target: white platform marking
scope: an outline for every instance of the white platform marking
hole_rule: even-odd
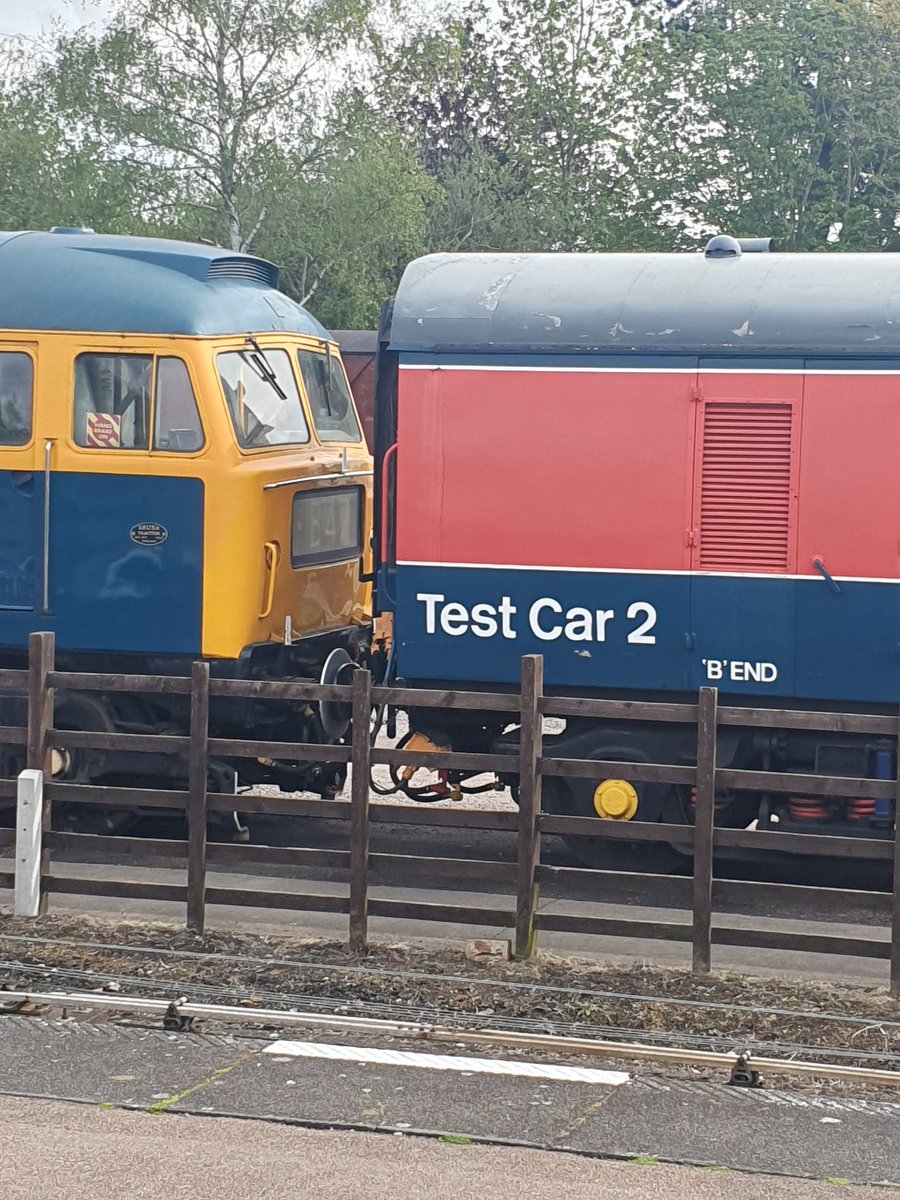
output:
[[[561,1082],[578,1082],[610,1087],[617,1087],[630,1082],[629,1073],[563,1065],[464,1057],[374,1048],[279,1040],[265,1047],[263,1053],[286,1057],[304,1057],[354,1063],[418,1068],[423,1069],[524,1077]]]

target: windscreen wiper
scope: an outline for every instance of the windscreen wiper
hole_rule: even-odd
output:
[[[264,352],[254,337],[248,336],[246,340],[252,346],[254,353],[249,355],[246,351],[240,351],[242,358],[249,362],[259,377],[269,384],[282,400],[287,400],[287,394],[278,382],[276,375],[266,357]]]
[[[330,343],[326,342],[325,346],[326,352],[327,373],[326,384],[326,400],[329,417],[334,417],[332,401],[333,390],[333,376],[332,355]]]

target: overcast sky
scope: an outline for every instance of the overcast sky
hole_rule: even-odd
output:
[[[96,3],[91,0],[39,0],[32,6],[22,0],[0,0],[0,36],[16,35],[33,36],[55,19],[59,18],[72,28],[101,19],[107,4],[102,2]]]

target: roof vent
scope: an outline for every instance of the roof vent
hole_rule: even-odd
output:
[[[264,260],[246,256],[224,256],[212,260],[207,271],[207,281],[221,279],[242,280],[274,288],[277,286],[278,268]]]
[[[95,231],[91,228],[87,227],[65,226],[55,226],[51,228],[50,233],[55,234],[76,235],[80,234],[85,235],[93,235]]]
[[[756,238],[742,238],[738,239],[738,243],[743,253],[768,253],[774,251],[776,247],[775,239],[767,237],[760,237]]]
[[[719,234],[710,239],[705,249],[705,258],[740,258],[742,254],[742,243],[729,235]]]

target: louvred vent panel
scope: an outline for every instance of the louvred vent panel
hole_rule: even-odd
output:
[[[717,403],[709,402],[705,407],[701,464],[699,530],[699,569],[781,573],[790,570],[792,454],[792,404]]]
[[[212,259],[207,272],[207,280],[212,281],[222,279],[244,280],[273,288],[277,286],[278,270],[274,265],[263,260],[250,257],[223,257]]]

